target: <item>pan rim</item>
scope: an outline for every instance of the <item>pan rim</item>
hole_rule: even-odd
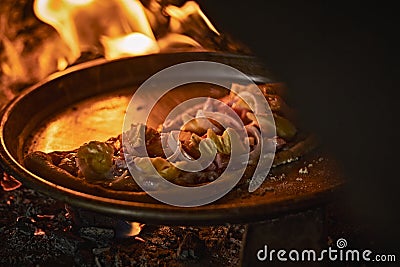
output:
[[[0,115],[0,164],[5,171],[27,185],[43,193],[61,201],[84,208],[93,209],[100,212],[138,220],[144,220],[154,222],[161,222],[165,224],[177,222],[183,223],[200,224],[235,222],[251,222],[275,216],[277,214],[311,207],[328,201],[341,186],[342,184],[333,185],[330,190],[318,192],[301,199],[301,204],[299,199],[292,199],[289,197],[280,201],[283,203],[287,203],[286,208],[278,207],[271,207],[271,203],[255,203],[251,205],[242,203],[228,203],[210,204],[205,206],[193,208],[185,208],[175,207],[163,204],[135,202],[115,199],[98,196],[76,191],[53,183],[27,170],[10,152],[4,139],[4,129],[10,115],[18,103],[28,95],[44,85],[48,83],[84,69],[126,60],[126,58],[110,61],[100,59],[80,64],[72,67],[64,71],[53,74],[36,84],[28,88],[4,107]],[[191,52],[196,54],[205,53],[210,55],[254,59],[254,57],[211,52]],[[142,56],[140,58],[153,57],[157,57],[158,54]],[[287,207],[292,203],[299,204],[296,208]],[[249,207],[257,207],[258,211],[250,210]],[[178,57],[180,54],[189,54],[186,52],[173,54]],[[269,209],[268,212],[263,212],[264,209]],[[96,208],[95,204],[100,204]],[[227,209],[231,212],[226,213]]]

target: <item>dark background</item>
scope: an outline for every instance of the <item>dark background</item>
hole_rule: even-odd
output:
[[[366,226],[369,232],[374,234],[377,246],[399,248],[399,212],[400,194],[399,171],[398,118],[400,101],[397,97],[400,73],[396,52],[400,47],[397,42],[397,36],[400,28],[396,18],[396,8],[392,5],[371,4],[364,1],[276,1],[231,1],[199,0],[201,7],[220,31],[229,33],[249,46],[274,74],[289,86],[289,99],[298,109],[305,124],[322,137],[326,146],[333,152],[343,165],[349,181],[345,202],[354,217],[354,223]]]

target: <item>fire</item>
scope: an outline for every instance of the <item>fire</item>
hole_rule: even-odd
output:
[[[71,51],[70,55],[66,56],[68,63],[72,63],[84,52],[94,52],[102,54],[108,59],[180,50],[206,50],[200,42],[204,35],[210,34],[219,35],[219,33],[197,4],[193,1],[188,1],[181,7],[171,5],[163,6],[160,1],[150,0],[146,7],[138,0],[34,0],[34,11],[37,17],[44,22],[54,27]],[[58,64],[59,68],[67,67],[66,62],[61,60]]]
[[[171,16],[171,27],[177,32],[182,31],[182,28],[186,25],[185,21],[191,16],[197,16],[201,18],[200,21],[204,22],[208,28],[218,35],[221,35],[212,24],[200,8],[196,2],[192,1],[187,1],[181,8],[174,6],[168,6],[165,10],[166,13]]]
[[[77,5],[85,5],[90,3],[94,1],[92,0],[66,0],[66,2],[70,3],[68,4]]]
[[[0,180],[0,185],[3,189],[5,191],[10,191],[14,190],[18,188],[22,185],[21,182],[20,182],[11,176],[6,173],[2,173],[2,177]],[[1,171],[0,174],[1,176]]]
[[[118,58],[126,56],[134,56],[159,52],[159,48],[155,41],[143,34],[139,33],[132,33],[125,36],[121,37],[114,38],[112,39],[105,36],[101,38],[101,42],[105,49],[105,57],[108,59]]]
[[[138,236],[142,230],[145,225],[137,222],[122,221],[124,222],[120,223],[116,229],[115,237],[118,239],[132,238],[133,236],[136,240],[137,238],[141,239]]]
[[[127,237],[131,237],[139,235],[139,234],[144,226],[145,225],[137,222],[132,222],[130,223],[131,227],[132,227],[130,232],[126,234]]]

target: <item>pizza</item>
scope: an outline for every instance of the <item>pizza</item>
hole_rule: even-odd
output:
[[[185,186],[197,186],[209,183],[217,179],[224,171],[231,157],[230,153],[233,141],[230,137],[234,130],[224,126],[220,122],[209,117],[199,116],[199,114],[218,112],[222,108],[209,101],[193,107],[178,116],[166,121],[156,129],[144,124],[132,124],[129,130],[105,141],[90,141],[71,151],[57,151],[46,153],[39,151],[35,151],[26,155],[23,162],[26,168],[35,174],[45,178],[55,184],[86,193],[119,199],[149,201],[142,188],[135,182],[128,168],[128,163],[137,168],[145,179],[150,175],[148,163],[143,158],[150,159],[151,163],[160,176],[175,184]],[[295,112],[287,105],[282,96],[285,88],[282,83],[269,83],[256,85],[269,105],[276,131],[269,138],[275,145],[275,152],[273,160],[273,167],[289,163],[296,160],[316,147],[318,143],[314,135],[305,132],[295,125]],[[246,101],[246,85],[232,84],[244,94],[231,93],[218,100],[224,105],[229,107],[239,117],[248,136],[242,140],[236,140],[234,145],[247,146],[249,155],[245,173],[237,186],[246,185],[259,159],[260,133],[261,123],[266,123],[257,119],[252,109]],[[165,141],[173,136],[176,140],[180,154],[191,160],[197,160],[205,150],[200,149],[201,140],[211,140],[214,144],[216,153],[211,163],[201,171],[191,172],[179,168],[180,161],[175,157],[174,151],[168,154],[165,149]],[[144,140],[145,148],[138,148],[135,144],[139,140]],[[148,187],[157,186],[153,180],[149,179]],[[128,144],[123,142],[124,138],[129,140]]]

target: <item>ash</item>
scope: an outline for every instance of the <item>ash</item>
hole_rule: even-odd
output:
[[[115,239],[113,230],[93,227],[83,229],[75,229],[70,215],[66,209],[64,204],[31,189],[21,187],[15,190],[9,191],[0,190],[0,265],[33,266],[162,266],[237,266],[239,262],[239,255],[244,229],[244,225],[232,225],[205,227],[194,227],[146,225],[138,236],[121,239]]]

